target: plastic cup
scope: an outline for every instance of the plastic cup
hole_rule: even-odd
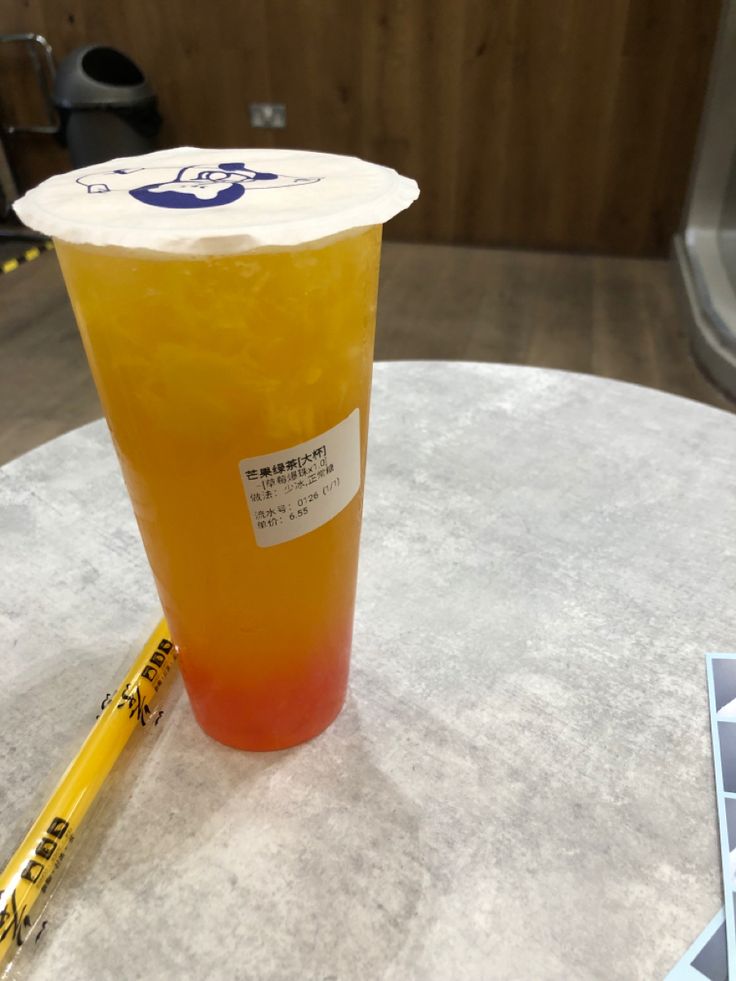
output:
[[[180,661],[194,713],[204,730],[219,741],[246,750],[276,750],[297,744],[321,732],[338,715],[346,694],[355,602],[382,224],[417,198],[417,184],[384,167],[337,155],[285,150],[208,150],[182,147],[114,161],[51,178],[13,204],[22,221],[54,238],[72,304]]]
[[[361,523],[381,233],[379,225],[293,249],[218,256],[196,257],[70,244],[57,239],[55,244],[78,324],[173,638],[179,649],[184,680],[197,721],[214,739],[242,749],[274,751],[314,737],[335,719],[346,697]],[[268,544],[299,530],[312,511],[340,489],[327,490],[334,481],[350,479],[339,453],[323,435],[343,425],[355,431],[358,487],[348,503],[317,528]],[[265,455],[278,457],[271,466],[250,465]]]

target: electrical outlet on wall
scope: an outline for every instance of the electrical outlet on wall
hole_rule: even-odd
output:
[[[256,128],[286,128],[286,104],[264,102],[250,103],[250,119],[251,127]]]

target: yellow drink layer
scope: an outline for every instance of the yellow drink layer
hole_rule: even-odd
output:
[[[319,732],[337,715],[345,695],[351,637],[362,503],[381,229],[379,225],[309,247],[229,256],[184,257],[56,243],[66,282],[173,638],[195,714],[205,730],[219,740],[246,749],[273,749],[295,744]],[[257,546],[239,469],[240,460],[280,451],[315,438],[345,420],[357,407],[360,411],[361,483],[357,496],[326,524],[290,541],[265,548]]]

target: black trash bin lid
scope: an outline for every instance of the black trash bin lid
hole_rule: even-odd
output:
[[[99,45],[85,45],[75,50],[62,61],[57,71],[53,92],[53,100],[56,106],[63,109],[129,107],[152,101],[154,97],[153,89],[136,63],[124,53],[112,47]]]

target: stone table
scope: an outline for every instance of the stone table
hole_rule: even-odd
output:
[[[545,370],[478,364],[405,363],[377,365],[351,691],[343,714],[321,738],[288,752],[253,756],[214,743],[198,729],[177,678],[160,723],[133,739],[84,829],[46,913],[45,932],[19,964],[19,977],[42,979],[322,979],[652,979],[663,975],[721,905],[703,653],[734,648],[733,604],[736,593],[736,418],[703,405],[621,383]],[[156,595],[106,430],[96,422],[5,466],[0,481],[2,508],[0,851],[7,858],[93,720],[98,707],[160,615]]]

